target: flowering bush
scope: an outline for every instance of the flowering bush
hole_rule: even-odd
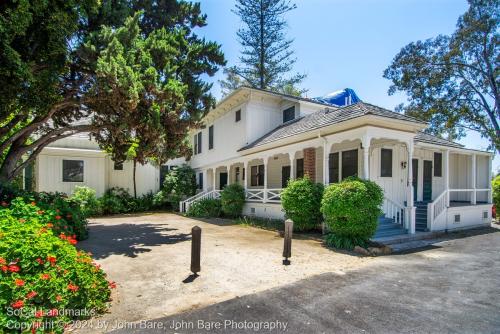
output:
[[[110,295],[110,289],[115,284],[106,280],[104,272],[95,264],[87,253],[77,250],[73,245],[75,241],[73,236],[58,232],[57,224],[51,225],[46,220],[46,214],[36,215],[31,214],[36,203],[23,205],[21,200],[14,200],[11,207],[0,211],[0,326],[7,332],[28,332],[39,333],[46,332],[63,333],[65,324],[75,319],[87,318],[105,311]]]
[[[96,196],[96,191],[90,187],[82,186],[76,186],[74,191],[71,197],[71,199],[79,205],[81,210],[86,216],[90,216],[102,213],[101,212],[100,205]]]

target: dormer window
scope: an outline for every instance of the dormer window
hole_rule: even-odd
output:
[[[283,123],[293,120],[295,117],[295,106],[293,106],[288,108],[284,110],[283,111]]]

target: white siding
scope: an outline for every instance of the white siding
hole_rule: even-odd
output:
[[[114,162],[108,157],[106,158],[107,180],[107,189],[114,187],[120,187],[126,189],[131,194],[133,194],[133,162],[127,161],[123,163],[123,170],[114,170]],[[159,189],[159,168],[149,164],[144,165],[138,164],[136,166],[136,177],[137,195],[139,196],[151,192],[156,193]]]
[[[432,171],[432,198],[433,200],[439,196],[444,190],[444,177],[446,173],[444,169],[444,152],[438,150],[420,149],[415,149],[413,158],[418,160],[418,186],[417,190],[418,192],[417,196],[419,201],[423,199],[423,174],[424,162],[425,160],[432,161],[433,170]],[[434,152],[443,153],[442,168],[442,176],[438,177],[434,176],[435,163],[434,158]]]
[[[450,180],[449,185],[450,189],[465,189],[470,188],[472,184],[471,175],[471,159],[469,155],[457,154],[450,154]],[[470,201],[470,193],[463,193],[451,192],[450,197],[450,201]]]

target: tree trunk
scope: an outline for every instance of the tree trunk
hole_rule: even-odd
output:
[[[134,197],[136,200],[137,196],[136,179],[136,166],[137,162],[135,158],[133,161],[133,183]]]
[[[265,84],[264,64],[265,60],[264,43],[264,18],[263,5],[264,7],[262,0],[260,2],[260,55],[259,64],[260,88],[262,89],[266,89]]]

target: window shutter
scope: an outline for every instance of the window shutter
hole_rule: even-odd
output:
[[[442,177],[442,153],[436,152],[434,154],[434,176],[437,177]]]

